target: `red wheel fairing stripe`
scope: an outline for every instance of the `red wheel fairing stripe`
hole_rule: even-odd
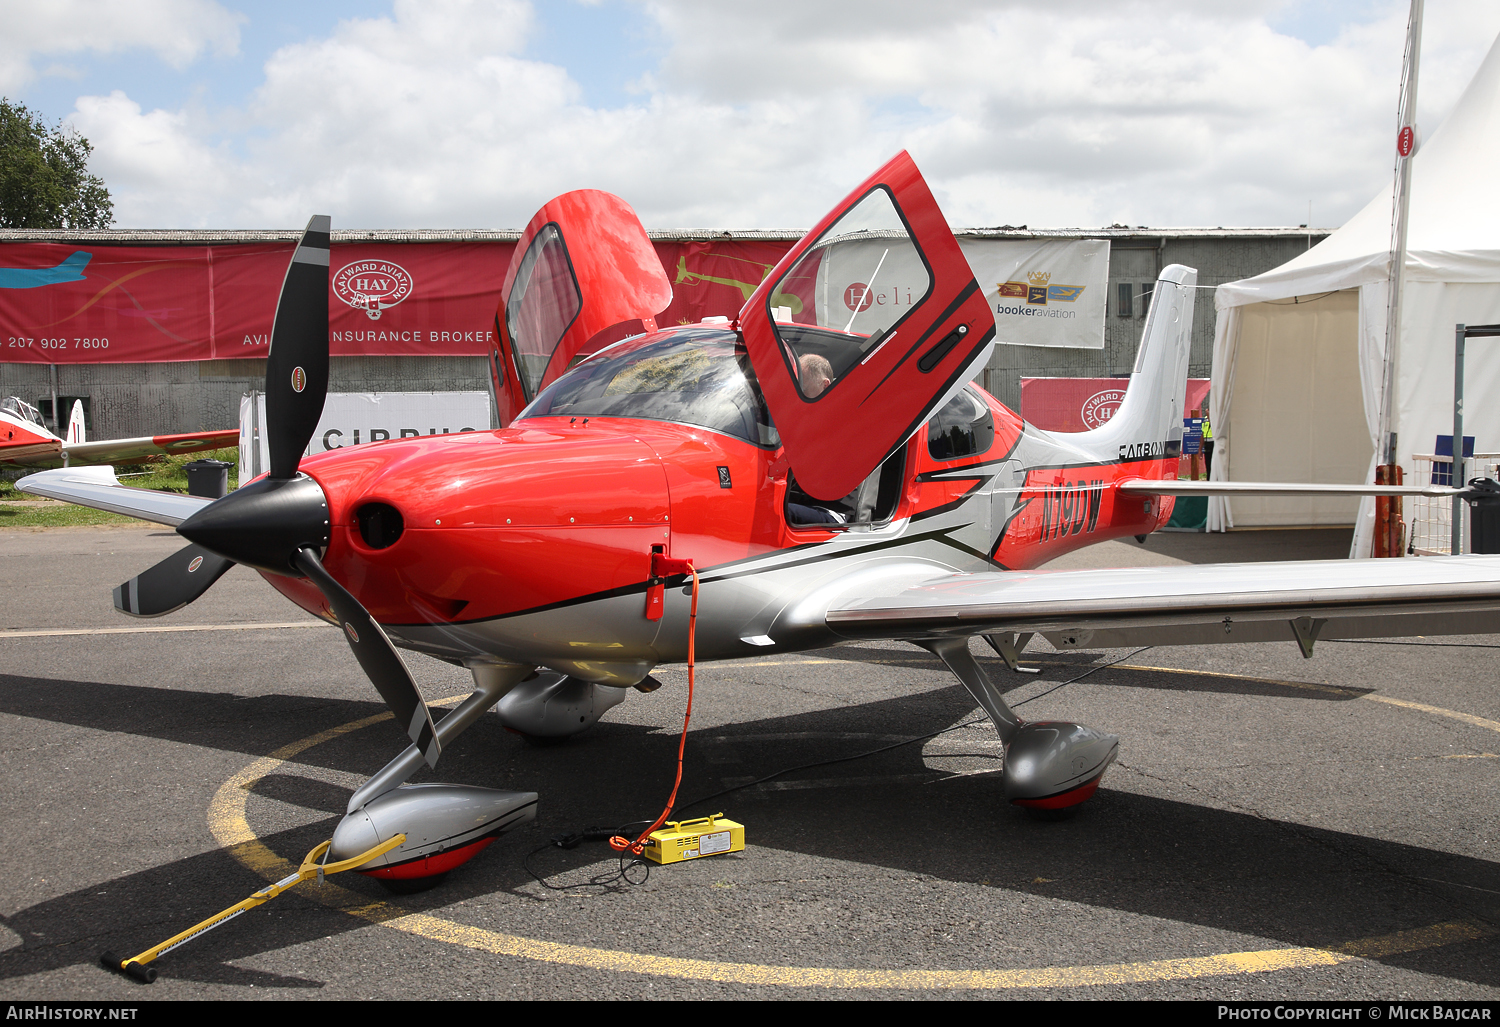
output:
[[[390,879],[408,879],[428,877],[446,872],[470,860],[496,839],[494,835],[442,853],[372,870],[362,870],[358,872],[372,877]]]
[[[1082,785],[1056,795],[1038,799],[1013,799],[1013,804],[1036,809],[1061,809],[1082,803],[1094,794],[1103,776],[1102,771],[1098,776]]]

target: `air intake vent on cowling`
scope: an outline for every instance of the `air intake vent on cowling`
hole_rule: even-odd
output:
[[[366,504],[358,508],[356,513],[360,535],[366,545],[374,549],[384,549],[394,544],[400,537],[404,529],[404,519],[397,509],[387,504],[375,502]]]

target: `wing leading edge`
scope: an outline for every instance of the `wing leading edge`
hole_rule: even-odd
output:
[[[123,463],[172,455],[182,455],[238,446],[239,429],[216,431],[161,435],[137,438],[84,442],[53,440],[33,445],[0,446],[0,462],[25,466],[55,466],[64,462],[64,456],[72,465]]]
[[[1067,571],[993,572],[936,576],[886,596],[835,601],[824,616],[829,630],[847,639],[895,638],[922,639],[978,634],[1041,633],[1059,648],[1225,643],[1296,640],[1308,655],[1316,639],[1500,632],[1500,555],[1420,559],[1286,562]]]

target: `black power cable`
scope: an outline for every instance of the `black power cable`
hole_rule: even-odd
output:
[[[533,850],[523,858],[523,866],[534,879],[550,890],[563,891],[586,887],[606,886],[623,879],[630,884],[644,884],[649,877],[650,864],[646,861],[621,855],[619,871],[609,875],[596,875],[585,881],[562,885],[551,884],[531,867],[531,861],[534,856],[548,849],[572,849],[586,841],[607,841],[611,836],[628,834],[628,828],[650,825],[651,821],[639,821],[613,829],[591,827],[579,832],[556,835],[545,844]],[[990,718],[985,715],[943,729],[891,743],[859,753],[785,768],[763,777],[715,792],[675,807],[673,812],[679,813],[717,798],[764,783],[794,772],[858,760],[884,752],[929,740],[937,736],[985,722]],[[1012,708],[1019,707],[1141,653],[1153,647],[1143,646],[1106,663],[1097,665],[1042,692],[1013,704]],[[636,866],[644,867],[645,871],[638,880],[629,875]]]

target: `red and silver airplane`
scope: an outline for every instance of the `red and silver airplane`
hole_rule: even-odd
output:
[[[161,435],[138,438],[88,442],[85,437],[85,416],[81,401],[74,401],[66,433],[61,438],[46,427],[37,408],[17,397],[0,398],[0,466],[50,467],[151,461],[163,456],[208,451],[238,445],[238,430]]]
[[[584,729],[635,686],[649,692],[653,667],[688,658],[691,567],[698,577],[697,658],[715,660],[811,649],[856,639],[908,639],[940,657],[988,714],[1005,745],[1003,793],[1011,802],[1050,811],[1086,801],[1117,754],[1117,737],[1074,723],[1021,721],[969,647],[980,635],[1013,667],[1034,634],[1061,648],[1289,640],[1309,656],[1318,638],[1485,632],[1500,629],[1500,557],[1466,557],[1059,571],[1032,570],[1077,546],[1151,532],[1168,522],[1175,495],[1203,492],[1453,494],[1453,489],[1178,482],[1177,472],[1196,274],[1176,264],[1161,273],[1124,403],[1105,427],[1072,435],[1038,430],[971,383],[992,349],[995,319],[927,185],[903,152],[861,184],[785,255],[732,320],[659,328],[652,317],[670,301],[670,283],[635,214],[617,197],[585,190],[551,200],[529,224],[506,276],[491,367],[503,429],[378,443],[303,458],[327,391],[329,218],[314,217],[290,264],[277,310],[266,381],[271,472],[215,502],[122,487],[107,468],[47,471],[22,480],[20,489],[175,526],[191,545],[115,590],[116,607],[132,616],[160,616],[193,601],[236,561],[254,568],[294,603],[343,629],[356,657],[413,743],[352,796],[330,858],[347,858],[401,831],[409,838],[370,871],[393,885],[433,882],[507,828],[534,815],[536,794],[403,781],[492,706],[514,730],[554,738]],[[418,651],[472,670],[474,694],[436,725],[396,649]]]

